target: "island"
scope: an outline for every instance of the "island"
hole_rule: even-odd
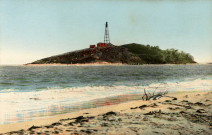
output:
[[[188,53],[181,51],[176,50],[178,49],[169,49],[163,50],[158,47],[160,46],[155,46],[145,45],[134,43],[126,44],[117,46],[112,44],[100,43],[98,43],[96,47],[96,45],[92,45],[88,48],[83,49],[69,52],[45,58],[27,64],[60,64],[82,64],[103,63],[119,63],[131,65],[153,64],[181,64],[196,63],[194,60],[193,56]]]

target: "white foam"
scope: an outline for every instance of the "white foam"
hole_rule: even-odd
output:
[[[160,90],[179,91],[188,91],[190,90],[195,91],[199,91],[203,90],[205,91],[212,90],[212,80],[202,80],[197,80],[177,83],[170,82],[166,83],[154,83],[147,86],[96,86],[92,87],[86,86],[87,87],[66,88],[60,89],[62,88],[52,88],[48,90],[41,91],[27,92],[18,92],[14,90],[4,90],[4,92],[0,94],[0,109],[1,107],[0,116],[0,124],[4,124],[6,123],[23,121],[28,120],[33,117],[38,117],[42,115],[50,115],[56,111],[63,111],[63,106],[69,106],[94,99],[103,98],[113,96],[136,93],[143,93],[144,89],[152,91],[156,89]]]

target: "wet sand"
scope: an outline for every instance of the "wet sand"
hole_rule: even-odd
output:
[[[211,91],[207,92],[176,92],[170,93],[161,98],[157,100],[145,101],[139,100],[135,101],[131,101],[115,105],[105,106],[97,108],[88,109],[79,111],[75,113],[56,115],[58,116],[53,117],[30,121],[29,122],[17,123],[5,125],[0,125],[0,133],[11,134],[33,134],[48,135],[53,134],[68,135],[73,134],[77,135],[90,134],[99,134],[122,135],[124,134],[129,135],[143,134],[144,135],[152,135],[156,134],[158,135],[163,134],[167,135],[174,134],[174,135],[183,134],[189,135],[191,134],[206,135],[210,135],[212,132],[212,92]]]

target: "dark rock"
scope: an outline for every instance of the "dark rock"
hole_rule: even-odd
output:
[[[79,131],[84,132],[88,134],[89,134],[93,133],[89,130],[81,130]]]
[[[183,102],[189,102],[186,100],[182,100],[184,101],[180,101]]]
[[[77,123],[84,124],[81,122],[88,122],[90,120],[88,118],[81,116],[74,118],[75,120],[76,118],[75,123]]]
[[[23,129],[22,129],[18,131],[14,131],[8,132],[11,134],[18,134],[22,135],[24,131]]]
[[[69,118],[65,119],[60,119],[60,121],[64,121],[73,120],[73,118]]]
[[[63,125],[61,123],[57,122],[50,125],[54,126]]]
[[[129,109],[138,109],[138,107],[132,107]]]
[[[195,104],[200,106],[204,105],[204,104],[200,102],[196,102]]]
[[[171,100],[165,100],[165,102],[171,102]]]
[[[143,105],[138,107],[141,109],[142,109],[149,106],[145,105]]]
[[[181,109],[179,107],[175,107],[175,108],[170,107],[167,109],[174,110]]]
[[[174,108],[170,107],[168,107],[168,109],[172,110],[176,110]]]
[[[109,111],[111,112],[106,112],[108,113],[104,114],[104,116],[113,115],[117,115],[117,113],[112,111]]]
[[[158,111],[151,111],[147,113],[143,114],[146,115],[157,115],[160,114],[158,115],[162,114],[166,114],[161,112],[163,111],[160,110]]]
[[[85,130],[80,130],[80,132],[85,132]]]
[[[82,123],[83,122],[89,122],[89,119],[82,119],[80,122]]]
[[[187,112],[181,111],[180,112],[181,114],[185,114]]]
[[[89,134],[93,133],[89,130],[86,130],[85,133]]]
[[[45,126],[43,127],[49,128],[53,128],[55,126],[51,125],[47,125],[49,126]]]
[[[16,131],[13,131],[9,132],[9,134],[15,134],[19,132]]]
[[[86,117],[80,116],[77,117],[73,119],[84,119]]]
[[[96,132],[99,130],[93,129],[92,130]]]
[[[74,126],[73,122],[71,122],[67,124],[70,126]]]
[[[177,100],[176,96],[175,98],[174,96],[172,100]]]
[[[37,129],[38,128],[42,128],[39,126],[34,126],[34,125],[27,130],[30,130]]]
[[[207,112],[203,109],[199,109],[195,112],[201,113],[205,113]]]
[[[191,109],[192,107],[188,105],[189,106],[183,106],[187,109]]]
[[[90,119],[94,119],[96,117],[92,116],[90,116],[86,118]]]
[[[146,115],[151,115],[156,114],[154,112],[150,111],[150,112],[143,114]]]
[[[85,117],[81,116],[74,118],[76,119],[75,122],[78,123],[85,119]]]

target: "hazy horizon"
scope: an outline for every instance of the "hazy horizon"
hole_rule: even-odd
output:
[[[33,1],[23,0],[0,0],[0,65],[5,65],[24,64],[32,62],[39,59],[67,52],[86,48],[91,44],[95,44],[99,42],[103,42],[104,36],[104,25],[107,20],[109,23],[109,29],[111,42],[115,45],[119,45],[131,43],[136,43],[154,46],[158,46],[162,49],[174,48],[191,54],[198,63],[205,63],[212,62],[212,0],[200,1],[202,0],[188,1],[169,1],[165,0],[157,1],[138,0],[132,1],[123,1],[119,0],[115,1],[111,0],[103,0],[101,1],[95,0],[90,1],[80,0],[81,1],[73,0],[68,1],[64,0],[48,0],[44,1],[40,0]]]

